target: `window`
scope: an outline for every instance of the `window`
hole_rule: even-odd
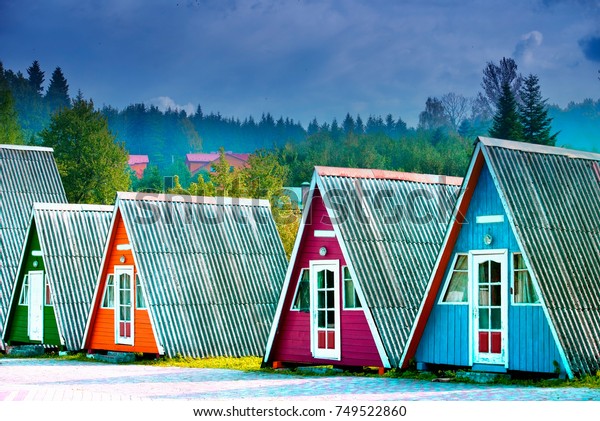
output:
[[[113,274],[109,274],[107,278],[103,299],[101,308],[114,308],[114,278]]]
[[[521,253],[515,253],[513,256],[513,303],[518,304],[539,304],[539,298],[533,284],[531,276],[527,268],[523,257]]]
[[[355,289],[353,281],[350,274],[349,268],[345,265],[342,269],[343,273],[344,297],[344,309],[358,309],[362,307],[359,298]]]
[[[442,303],[468,303],[468,254],[457,254],[455,258],[454,265],[447,281],[447,287],[442,299]]]
[[[292,310],[307,312],[310,310],[310,270],[305,268],[301,270],[301,271],[296,292],[292,306]]]
[[[44,305],[47,306],[52,306],[53,304],[52,296],[49,283],[48,280],[48,276],[45,276],[45,298]]]
[[[135,290],[136,298],[136,308],[139,309],[147,309],[146,305],[145,300],[143,293],[143,289],[140,280],[138,273],[135,277],[136,281],[136,292]]]
[[[27,273],[23,278],[23,282],[21,292],[19,299],[19,305],[28,305],[28,301],[29,295],[28,290],[29,292],[29,277]]]

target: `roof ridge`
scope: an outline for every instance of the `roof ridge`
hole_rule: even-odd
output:
[[[158,202],[173,202],[200,205],[212,205],[237,206],[270,207],[270,202],[266,199],[243,198],[227,197],[219,196],[215,197],[209,196],[182,195],[176,194],[152,193],[135,192],[117,192],[118,199],[123,200],[149,201]]]
[[[319,176],[330,176],[354,178],[380,179],[404,181],[431,184],[455,185],[460,186],[464,178],[451,176],[432,174],[425,174],[377,169],[354,168],[321,166],[315,166],[315,170]]]
[[[565,156],[571,158],[585,159],[597,161],[600,161],[600,153],[597,153],[554,146],[542,145],[525,142],[480,136],[476,139],[485,146],[488,147],[495,147],[534,153]]]
[[[114,205],[84,204],[57,203],[36,202],[33,204],[34,210],[51,210],[80,211],[104,211],[108,212],[114,210]]]
[[[54,152],[53,148],[49,147],[36,146],[26,145],[4,144],[0,144],[0,149],[5,149],[22,150],[33,151],[50,152]]]

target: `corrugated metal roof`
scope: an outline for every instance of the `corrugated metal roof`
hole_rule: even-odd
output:
[[[146,289],[151,319],[159,341],[168,356],[179,354],[193,357],[262,355],[287,267],[287,259],[273,219],[268,201],[260,200],[164,195],[148,195],[118,193],[117,205],[122,214],[141,281]]]
[[[417,175],[385,171],[336,169],[323,171],[322,167],[316,169],[318,184],[334,225],[338,229],[348,254],[346,260],[356,273],[358,284],[365,296],[365,305],[371,313],[391,365],[398,366],[425,290],[430,273],[435,263],[462,179],[421,174]]]
[[[66,348],[72,350],[80,350],[84,331],[92,300],[95,285],[113,213],[113,206],[52,204],[36,204],[33,211],[33,219],[38,235],[46,272],[53,297],[53,303],[59,332]]]
[[[10,297],[20,256],[21,247],[28,227],[32,203],[37,202],[47,202],[66,203],[67,201],[62,183],[53,156],[53,150],[49,148],[8,145],[0,145],[0,330],[3,328],[9,305]]]
[[[530,264],[530,269],[537,280],[550,318],[573,373],[594,374],[600,369],[600,181],[597,175],[597,169],[600,162],[600,154],[568,150],[554,147],[546,147],[502,140],[480,138],[487,161],[500,189],[514,225],[515,233]]]

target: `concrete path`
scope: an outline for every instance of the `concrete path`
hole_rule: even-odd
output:
[[[237,401],[241,400],[282,402],[315,401],[482,401],[600,401],[600,390],[583,388],[544,388],[448,383],[387,378],[383,377],[327,377],[299,376],[265,373],[248,373],[231,370],[144,366],[140,365],[116,365],[93,362],[70,361],[50,359],[22,359],[2,358],[0,362],[0,401],[144,401],[180,400],[209,401]]]

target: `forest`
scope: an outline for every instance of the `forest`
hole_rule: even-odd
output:
[[[263,114],[257,122],[251,117],[225,117],[218,113],[204,114],[199,104],[194,114],[189,115],[184,111],[167,109],[163,111],[152,105],[132,104],[120,110],[107,105],[96,110],[106,121],[110,132],[129,154],[141,154],[150,156],[149,176],[178,175],[183,188],[187,188],[192,180],[183,163],[186,153],[217,151],[221,148],[240,153],[251,153],[265,150],[276,155],[280,164],[288,168],[284,185],[297,186],[310,179],[312,167],[318,165],[376,168],[463,176],[469,159],[474,138],[479,135],[490,135],[497,114],[502,85],[504,81],[514,97],[513,108],[522,103],[528,79],[536,95],[531,106],[542,111],[548,141],[538,142],[596,151],[597,134],[600,130],[600,100],[588,99],[580,103],[571,103],[565,108],[547,104],[541,95],[541,87],[534,75],[521,76],[513,59],[503,59],[497,63],[487,63],[482,73],[482,92],[475,98],[468,98],[458,93],[448,93],[439,97],[428,97],[424,102],[424,110],[420,113],[418,127],[408,127],[400,116],[387,115],[351,116],[348,112],[342,121],[319,122],[315,118],[305,126],[289,117],[275,117],[269,113]],[[42,144],[41,132],[49,127],[52,117],[62,109],[72,107],[74,102],[66,77],[58,66],[46,84],[46,73],[36,60],[24,73],[0,67],[0,82],[5,96],[9,94],[18,125],[19,137],[23,143]],[[148,183],[133,181],[133,188],[143,189]],[[75,97],[82,99],[85,95],[79,90]],[[513,139],[521,135],[509,131]],[[3,122],[3,130],[8,130],[9,124]]]

